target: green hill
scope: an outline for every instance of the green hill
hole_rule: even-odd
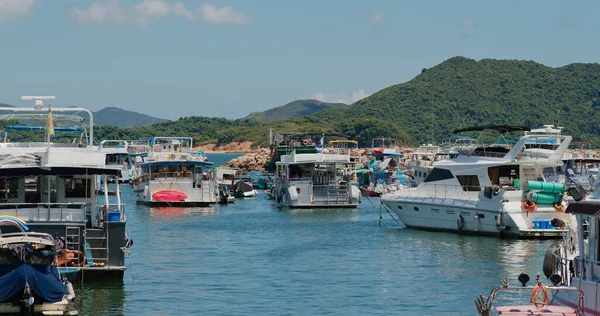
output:
[[[461,127],[492,124],[512,124],[539,127],[544,124],[553,124],[560,120],[560,125],[565,127],[565,133],[574,136],[575,140],[593,141],[600,144],[600,64],[572,64],[554,69],[532,61],[500,60],[485,59],[478,61],[462,57],[454,57],[430,69],[425,69],[413,79],[407,82],[391,86],[357,102],[346,110],[328,109],[314,115],[329,121],[337,121],[341,119],[368,117],[391,120],[410,135],[416,143],[439,141],[450,135],[452,130]]]
[[[572,135],[575,140],[593,142],[600,145],[600,64],[575,64],[554,68],[530,61],[484,59],[479,61],[461,57],[454,57],[423,71],[410,81],[388,87],[347,107],[326,107],[306,116],[278,120],[291,113],[301,115],[308,112],[286,110],[303,108],[294,103],[237,120],[229,120],[222,118],[188,117],[175,121],[140,127],[117,128],[113,127],[101,128],[97,135],[101,138],[132,138],[151,135],[178,136],[192,136],[199,142],[215,142],[223,144],[234,141],[252,141],[257,145],[267,145],[269,129],[280,131],[336,132],[346,134],[348,138],[358,140],[362,146],[369,146],[371,138],[384,136],[398,138],[400,143],[438,143],[450,135],[457,128],[482,125],[503,124],[523,125],[535,128],[547,124],[554,124],[559,120],[565,134]]]
[[[152,117],[148,115],[126,110],[116,107],[107,107],[93,113],[95,125],[104,126],[108,125],[122,127],[126,126],[145,125],[165,122],[169,120]]]
[[[328,103],[311,99],[307,100],[297,100],[284,105],[261,112],[253,112],[245,118],[261,122],[268,122],[279,121],[313,114],[324,109],[331,108],[346,108],[350,106],[343,103]]]

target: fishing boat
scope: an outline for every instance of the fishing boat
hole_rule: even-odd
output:
[[[564,211],[565,206],[564,193],[566,189],[559,176],[559,170],[562,165],[561,159],[571,140],[571,136],[551,134],[556,138],[556,146],[551,148],[531,146],[536,138],[547,138],[549,134],[535,134],[523,136],[512,148],[492,147],[474,149],[473,155],[459,155],[454,158],[436,162],[431,171],[418,187],[399,190],[391,194],[382,195],[381,202],[396,214],[407,227],[430,230],[447,231],[468,234],[529,238],[560,238],[565,230],[552,224],[559,220],[568,223],[571,219]]]
[[[584,294],[579,288],[564,286],[559,275],[553,275],[549,284],[544,284],[540,279],[540,275],[538,274],[533,286],[527,286],[530,278],[527,274],[522,273],[517,277],[521,286],[510,286],[508,278],[503,279],[501,287],[494,288],[487,297],[480,295],[475,299],[475,304],[478,314],[482,316],[498,315],[523,316],[544,316],[548,315],[565,316],[584,316]],[[576,303],[572,306],[561,306],[556,303],[556,297],[551,294],[552,292],[561,293],[567,293],[576,298]],[[525,296],[528,300],[525,304],[521,303],[513,304],[502,304],[498,301],[506,301],[506,298],[512,298],[512,301],[518,301],[517,298]],[[504,300],[499,298],[500,294],[504,296]]]
[[[74,306],[75,295],[71,282],[61,276],[59,272],[60,268],[56,266],[58,259],[55,239],[51,234],[30,232],[25,222],[15,218],[1,217],[0,223],[16,228],[20,231],[13,233],[0,233],[0,284],[4,285],[0,295],[0,314],[29,315],[77,315],[78,313]]]
[[[548,276],[556,274],[560,276],[562,284],[579,289],[586,297],[583,307],[586,315],[600,315],[600,306],[598,302],[600,298],[600,268],[600,252],[598,236],[600,229],[600,191],[587,192],[580,186],[574,186],[568,191],[575,201],[570,202],[565,212],[576,217],[576,226],[566,234],[561,244],[553,244],[548,247],[543,263],[544,273]],[[574,293],[556,290],[552,294],[557,303],[574,308],[582,304],[578,296]]]
[[[254,189],[262,190],[271,189],[273,183],[272,179],[273,175],[271,173],[258,171],[256,172],[249,172],[244,175],[244,176],[249,178],[251,179],[251,183]]]
[[[32,232],[49,234],[56,240],[63,240],[67,255],[59,261],[61,267],[76,266],[78,270],[73,275],[77,280],[87,282],[98,280],[122,280],[126,269],[125,260],[129,254],[132,241],[126,233],[126,213],[119,194],[111,200],[107,194],[108,186],[105,181],[101,190],[95,178],[117,176],[117,170],[105,167],[106,155],[93,147],[93,113],[86,109],[69,107],[57,108],[44,107],[42,102],[55,97],[25,96],[22,100],[35,100],[34,108],[7,107],[1,108],[0,121],[16,120],[21,123],[45,121],[47,125],[35,130],[44,131],[43,135],[28,133],[20,140],[0,143],[0,217],[16,218],[26,223]],[[73,142],[56,136],[65,125],[74,124],[89,124],[89,133]],[[14,226],[0,223],[2,233],[18,232]],[[73,113],[86,113],[85,117]],[[104,191],[105,195],[98,195],[99,191]],[[119,185],[115,187],[119,193]]]
[[[97,150],[106,153],[106,161],[105,163],[107,168],[118,170],[118,174],[114,177],[110,177],[107,181],[112,182],[117,181],[121,183],[130,182],[132,178],[133,163],[128,149],[129,145],[127,141],[123,140],[104,140],[100,142]]]
[[[134,180],[134,190],[137,203],[154,206],[206,206],[217,203],[219,199],[219,193],[214,164],[208,161],[201,151],[192,151],[193,141],[191,137],[153,137],[147,138],[148,144],[146,155],[140,155],[142,162],[138,163],[139,174]]]
[[[239,172],[235,169],[222,167],[216,167],[216,180],[219,192],[219,204],[229,204],[234,203],[236,199],[232,190],[235,180],[236,176]]]

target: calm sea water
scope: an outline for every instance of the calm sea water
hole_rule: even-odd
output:
[[[357,210],[280,210],[260,192],[257,198],[236,201],[234,205],[181,209],[136,206],[130,186],[123,185],[123,202],[128,204],[128,233],[134,240],[131,255],[131,268],[127,270],[124,282],[78,286],[77,292],[78,307],[83,315],[310,315],[327,314],[360,315],[476,315],[473,300],[477,294],[488,294],[491,288],[498,286],[505,273],[513,280],[523,271],[533,275],[541,271],[542,258],[549,241],[521,241],[417,231],[403,228],[383,213],[382,225],[378,226],[379,200],[365,200]],[[236,156],[215,155],[210,160],[220,163]]]

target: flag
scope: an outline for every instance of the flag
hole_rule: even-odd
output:
[[[49,106],[48,116],[46,124],[46,127],[47,135],[50,136],[54,135],[54,127],[53,120],[52,116],[51,107]]]
[[[323,147],[324,141],[324,134],[319,141],[318,145],[319,147]]]

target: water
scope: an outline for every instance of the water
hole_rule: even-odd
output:
[[[498,286],[505,272],[516,285],[516,276],[524,270],[532,276],[541,271],[542,258],[549,241],[520,241],[427,232],[401,228],[385,212],[381,228],[378,224],[379,209],[365,200],[357,210],[279,210],[260,192],[257,198],[236,201],[234,205],[184,209],[170,208],[152,208],[135,205],[131,188],[125,184],[122,188],[124,202],[128,204],[128,233],[134,240],[131,257],[133,265],[126,273],[124,282],[86,285],[77,289],[79,308],[83,315],[189,315],[193,314],[222,315],[307,315],[330,314],[359,315],[476,315],[473,300],[477,294],[488,294],[492,288]]]

